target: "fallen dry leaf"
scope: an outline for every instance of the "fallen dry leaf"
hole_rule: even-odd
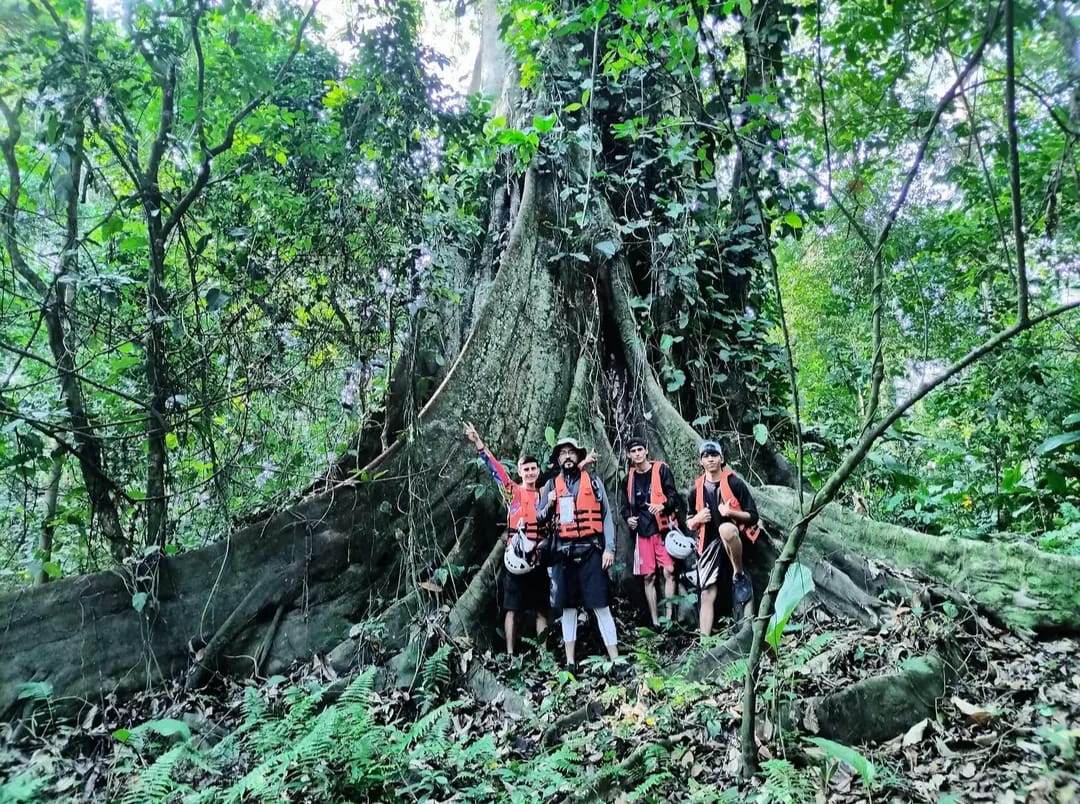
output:
[[[954,695],[951,700],[958,710],[973,722],[979,725],[985,725],[995,713],[990,710],[972,704]]]
[[[912,726],[904,735],[902,741],[902,746],[907,747],[916,744],[922,740],[929,722],[929,718],[925,718]]]

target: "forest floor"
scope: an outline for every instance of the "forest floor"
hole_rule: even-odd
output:
[[[763,773],[747,785],[738,781],[742,667],[736,664],[704,684],[663,669],[693,661],[702,650],[695,635],[677,628],[656,634],[627,623],[636,612],[617,612],[625,655],[615,664],[600,658],[593,624],[580,625],[581,670],[574,676],[561,669],[561,644],[532,645],[516,659],[447,642],[418,672],[413,690],[380,689],[372,672],[347,685],[319,658],[296,667],[291,676],[254,680],[216,679],[214,686],[198,694],[184,693],[180,684],[125,701],[106,700],[85,709],[78,723],[49,724],[45,706],[32,721],[0,730],[0,801],[482,801],[765,801],[1072,802],[1080,800],[1080,646],[1072,639],[1039,640],[999,630],[978,615],[963,615],[950,605],[929,611],[901,603],[883,628],[870,633],[832,619],[819,607],[803,613],[767,666],[758,737]],[[853,752],[782,729],[775,714],[792,699],[827,694],[858,680],[890,672],[948,641],[968,668],[936,705],[936,714],[882,744],[856,746]]]

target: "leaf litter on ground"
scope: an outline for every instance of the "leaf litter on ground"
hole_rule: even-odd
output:
[[[766,657],[758,736],[764,774],[748,785],[739,781],[742,675],[732,671],[698,684],[665,670],[675,662],[693,661],[698,639],[681,627],[659,634],[634,628],[633,612],[617,611],[625,655],[615,664],[606,659],[590,627],[583,628],[578,647],[581,663],[576,675],[563,671],[558,640],[550,637],[513,660],[470,644],[457,646],[454,686],[442,693],[457,699],[451,722],[456,739],[470,741],[492,735],[500,758],[525,763],[537,761],[564,743],[580,745],[573,784],[539,800],[685,801],[690,800],[783,800],[776,792],[806,784],[816,800],[834,802],[879,801],[1066,802],[1080,799],[1080,672],[1075,665],[1078,645],[1074,639],[1039,640],[998,629],[979,616],[958,617],[916,605],[898,605],[879,631],[867,631],[820,611],[804,618],[802,630],[784,635],[779,651]],[[253,689],[269,707],[283,707],[291,687],[332,684],[330,667],[317,656],[272,679],[216,678],[213,687],[192,694],[177,682],[124,702],[109,696],[84,707],[77,722],[53,723],[45,716],[0,729],[0,793],[26,790],[25,801],[115,801],[129,782],[116,758],[127,748],[117,737],[150,720],[185,723],[197,744],[209,745],[241,726],[247,691]],[[854,754],[823,753],[779,726],[778,706],[793,698],[828,694],[865,678],[895,671],[906,658],[923,655],[948,642],[967,668],[936,705],[935,713],[883,744],[854,746]],[[418,716],[417,691],[387,689],[374,696],[372,714],[379,723],[406,723]],[[477,665],[525,702],[524,712],[511,718],[499,699],[484,703],[468,690],[467,673]],[[196,766],[184,769],[188,785],[215,784],[219,781]],[[228,774],[237,779],[251,769],[241,754]]]

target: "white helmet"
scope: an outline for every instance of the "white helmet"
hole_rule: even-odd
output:
[[[695,543],[693,538],[686,535],[677,529],[672,529],[666,534],[664,545],[666,550],[672,558],[680,560],[688,558],[694,550]]]
[[[536,544],[525,536],[520,529],[513,537],[504,552],[504,565],[509,573],[516,575],[525,574],[533,569],[533,565],[530,559],[536,549]]]

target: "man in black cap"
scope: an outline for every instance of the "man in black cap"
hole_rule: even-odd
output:
[[[626,490],[621,507],[621,515],[636,538],[633,573],[643,579],[644,592],[653,628],[660,628],[656,582],[662,570],[664,580],[664,595],[670,601],[675,595],[674,562],[664,545],[665,535],[676,525],[675,514],[678,494],[672,470],[663,462],[650,460],[646,441],[635,435],[627,443],[630,466]],[[671,621],[674,606],[669,602],[666,608],[666,618]]]
[[[543,522],[553,516],[557,530],[555,560],[552,570],[552,606],[563,610],[561,618],[567,666],[572,670],[576,668],[575,659],[578,606],[593,610],[609,658],[618,657],[616,626],[610,610],[608,568],[613,564],[615,555],[615,530],[603,483],[580,468],[588,453],[575,439],[563,438],[555,446],[552,456],[559,473],[544,485],[537,505],[538,517]]]
[[[758,515],[755,503],[746,484],[726,466],[720,446],[716,441],[706,440],[699,446],[699,458],[704,471],[688,492],[688,526],[698,534],[698,586],[701,591],[699,626],[703,636],[710,635],[713,627],[715,603],[724,550],[732,566],[734,601],[740,606],[749,602],[753,595],[752,585],[743,568],[743,538],[753,543],[761,532],[757,527]]]

